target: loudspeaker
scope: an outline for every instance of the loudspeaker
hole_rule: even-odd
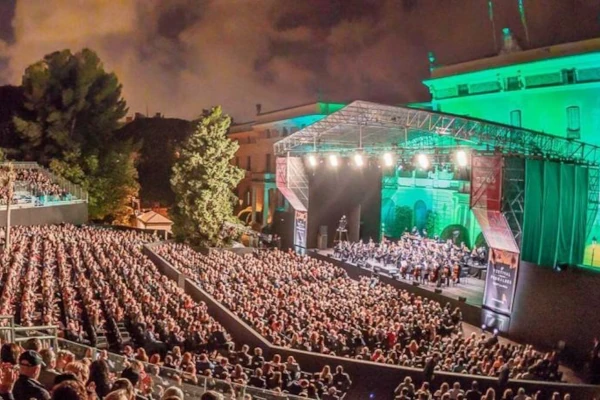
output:
[[[328,241],[328,236],[325,232],[325,234],[319,234],[318,237],[318,249],[323,250],[323,249],[327,249]]]
[[[460,296],[459,295],[458,300],[460,302],[464,302],[462,303],[466,302],[466,297]]]
[[[442,293],[442,289],[436,288],[435,291],[435,293],[440,294]]]
[[[420,285],[419,282],[415,281],[413,281],[412,284],[414,286],[419,286]]]

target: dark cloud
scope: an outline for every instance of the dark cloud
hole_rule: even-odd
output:
[[[317,96],[331,100],[363,99],[396,103],[427,100],[427,93],[420,81],[428,76],[427,51],[434,51],[440,63],[449,64],[495,54],[487,1],[481,0],[196,0],[87,0],[82,8],[81,3],[62,0],[0,0],[0,83],[19,83],[24,68],[55,49],[70,48],[75,51],[87,46],[97,51],[108,69],[116,71],[124,87],[124,94],[132,111],[162,112],[169,116],[191,118],[213,104],[220,104],[239,121],[252,118],[255,103],[262,103],[264,111],[316,100]],[[525,0],[531,43],[523,43],[525,47],[537,47],[598,36],[600,3],[596,0]],[[493,0],[498,39],[502,27],[508,26],[523,40],[525,36],[519,15],[517,0]]]

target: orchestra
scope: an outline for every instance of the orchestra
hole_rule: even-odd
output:
[[[385,266],[393,265],[397,268],[399,277],[405,280],[411,279],[424,284],[430,284],[439,287],[459,284],[464,265],[470,262],[485,262],[486,258],[484,246],[471,251],[464,243],[457,245],[450,240],[443,241],[438,238],[428,238],[414,230],[410,232],[405,232],[399,240],[395,242],[384,238],[381,243],[377,244],[372,239],[366,243],[362,241],[356,242],[341,241],[334,247],[334,257],[347,262],[363,267],[370,260],[374,260]]]

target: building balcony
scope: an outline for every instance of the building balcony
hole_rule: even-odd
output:
[[[275,173],[265,172],[250,172],[250,177],[253,182],[275,182]]]

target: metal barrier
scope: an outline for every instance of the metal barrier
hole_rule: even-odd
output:
[[[175,385],[179,386],[183,391],[186,399],[200,399],[203,393],[209,390],[213,390],[222,393],[226,399],[237,400],[242,400],[245,394],[250,394],[255,400],[301,400],[305,398],[271,391],[244,385],[227,382],[219,379],[197,375],[195,384],[180,371],[143,362],[146,371],[151,378],[153,390],[165,389],[170,386]],[[39,339],[43,343],[43,347],[50,347],[46,345],[49,341],[55,350],[62,349],[69,350],[79,359],[87,357],[95,360],[98,349],[57,337],[58,327],[53,325],[25,327],[15,325],[13,316],[1,315],[0,320],[0,336],[8,342],[15,343],[23,342],[33,338]],[[108,359],[112,372],[119,373],[127,367],[128,360],[124,357],[113,353],[108,353]],[[47,335],[42,331],[51,331]]]
[[[21,169],[37,169],[48,178],[61,187],[61,189],[71,194],[76,199],[88,202],[89,198],[88,192],[79,185],[73,183],[60,176],[56,175],[38,164],[37,162],[10,162],[16,170]],[[10,164],[5,162],[0,164],[0,167]]]
[[[4,340],[8,342],[14,342],[15,337],[14,336],[14,317],[9,315],[0,315],[0,337]]]
[[[175,379],[182,378],[182,383],[179,385],[184,392],[186,399],[199,399],[203,393],[209,390],[213,390],[225,394],[227,399],[243,399],[244,394],[250,394],[253,399],[262,400],[305,400],[305,397],[300,397],[287,394],[283,394],[268,390],[232,383],[218,379],[200,375],[196,375],[197,383],[190,383],[181,372],[176,370],[143,362],[146,372],[152,378],[154,387],[159,386],[164,388],[176,384]],[[58,343],[58,348],[69,350],[78,358],[90,357],[94,360],[97,349],[85,345],[59,338]],[[108,358],[113,372],[120,372],[126,368],[127,360],[125,357],[112,353],[108,353]],[[229,394],[233,390],[234,395]],[[157,374],[152,371],[156,370]]]

